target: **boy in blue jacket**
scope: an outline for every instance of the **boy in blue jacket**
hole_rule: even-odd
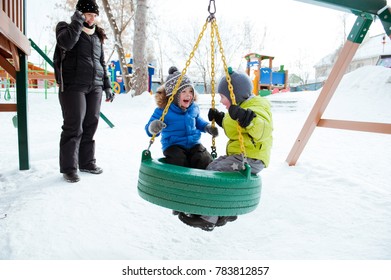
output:
[[[217,136],[218,132],[217,128],[212,126],[200,116],[200,110],[198,105],[194,102],[196,98],[192,83],[188,77],[184,76],[165,117],[163,122],[159,120],[163,113],[168,101],[181,74],[176,67],[169,68],[169,75],[164,86],[160,87],[155,96],[157,107],[145,127],[147,133],[151,138],[154,133],[158,136],[161,134],[161,140],[163,152],[167,163],[192,168],[205,169],[213,159],[211,155],[201,143],[201,132],[207,132],[213,136]]]

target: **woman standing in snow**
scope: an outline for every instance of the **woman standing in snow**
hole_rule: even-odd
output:
[[[63,121],[60,145],[60,171],[67,182],[78,182],[80,179],[77,173],[78,168],[83,172],[99,174],[104,171],[95,164],[95,144],[94,137],[98,124],[103,89],[106,94],[106,101],[113,101],[114,95],[111,90],[111,84],[107,74],[103,50],[103,41],[107,38],[104,30],[95,24],[95,20],[99,13],[99,8],[94,0],[79,0],[76,6],[76,10],[71,19],[71,23],[59,22],[56,27],[56,38],[57,44],[54,59],[56,78],[57,82],[60,86],[59,99],[62,111]]]

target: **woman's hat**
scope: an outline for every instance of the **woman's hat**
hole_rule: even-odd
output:
[[[95,1],[93,0],[80,0],[77,2],[76,9],[77,10],[83,13],[94,13],[98,15],[99,15],[99,7]]]

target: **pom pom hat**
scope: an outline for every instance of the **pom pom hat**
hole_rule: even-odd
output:
[[[249,98],[252,94],[253,85],[248,75],[241,72],[237,72],[233,71],[231,67],[229,67],[228,72],[231,78],[231,83],[233,87],[233,91],[235,96],[236,103],[239,104]],[[230,92],[228,88],[228,83],[225,76],[221,78],[219,83],[217,92],[223,95],[228,98],[232,105],[232,101],[230,96]]]
[[[181,74],[175,66],[171,66],[169,70],[169,74],[166,81],[165,86],[166,96],[168,96],[172,95],[173,91],[178,80],[180,78]],[[179,93],[184,89],[188,87],[192,87],[193,89],[193,85],[189,78],[185,75],[184,75],[180,84],[178,88],[177,93]]]
[[[77,2],[76,9],[77,10],[83,13],[94,13],[98,15],[99,15],[99,7],[95,1],[93,0],[80,0]]]

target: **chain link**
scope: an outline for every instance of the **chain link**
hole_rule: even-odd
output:
[[[216,35],[216,36],[218,40],[219,48],[221,55],[223,63],[225,73],[227,81],[231,99],[233,105],[236,105],[236,101],[235,96],[233,91],[233,87],[231,82],[231,78],[229,74],[225,56],[224,53],[223,46],[222,48],[222,43],[218,29],[218,27],[215,21],[212,21],[212,28],[214,28]],[[243,153],[244,161],[246,161],[246,154],[242,132],[242,130],[238,122],[236,128],[237,128],[240,146],[241,151],[242,155]]]

